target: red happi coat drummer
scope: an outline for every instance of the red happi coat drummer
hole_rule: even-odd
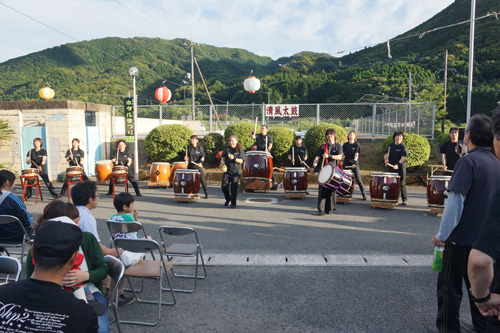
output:
[[[315,168],[320,165],[319,171],[328,163],[332,163],[336,166],[338,166],[339,162],[342,158],[342,146],[336,142],[336,133],[335,129],[328,129],[325,134],[326,142],[325,144],[320,145],[316,153],[316,156],[313,162],[313,167]],[[336,193],[329,190],[322,186],[318,186],[318,204],[317,208],[320,216],[326,214],[332,214],[336,209]],[[321,160],[321,164],[317,163]]]

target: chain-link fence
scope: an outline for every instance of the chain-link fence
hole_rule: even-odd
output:
[[[258,124],[265,124],[271,127],[283,127],[302,132],[321,122],[334,123],[343,127],[347,130],[356,130],[359,136],[371,137],[386,136],[398,130],[405,132],[411,132],[434,138],[435,103],[379,103],[353,103],[351,104],[304,104],[286,105],[291,108],[296,107],[296,114],[289,116],[269,111],[274,108],[280,105],[249,104],[245,105],[234,105],[230,104],[220,105],[195,105],[195,120],[201,122],[202,132],[222,131],[228,126],[235,123],[244,122],[254,123],[257,117]],[[155,119],[164,120],[179,120],[184,121],[193,120],[192,105],[162,105],[160,106],[138,106],[138,117]],[[115,116],[123,116],[123,107],[115,106]]]

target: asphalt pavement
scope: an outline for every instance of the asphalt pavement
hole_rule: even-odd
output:
[[[188,203],[175,203],[172,188],[148,188],[146,182],[140,182],[142,197],[136,197],[135,207],[148,235],[159,242],[158,227],[162,225],[177,225],[194,227],[198,232],[209,276],[200,282],[194,294],[176,293],[178,303],[174,306],[163,306],[161,323],[155,327],[123,325],[124,332],[410,332],[435,332],[436,298],[436,273],[431,270],[433,248],[430,241],[438,230],[440,218],[429,214],[424,188],[409,188],[408,206],[398,206],[392,210],[371,208],[370,201],[363,201],[357,189],[351,203],[338,205],[334,215],[317,216],[317,187],[309,187],[310,195],[304,199],[286,199],[282,189],[265,193],[238,193],[238,208],[232,209],[223,206],[224,198],[218,184],[209,185],[210,198]],[[110,239],[105,222],[115,211],[112,204],[112,197],[106,196],[107,186],[97,186],[100,196],[98,208],[92,211],[98,222],[98,231],[103,243]],[[118,309],[122,319],[153,318],[157,308],[153,305],[136,303]],[[35,205],[34,197],[26,203],[28,210],[36,218],[48,201]],[[158,297],[155,281],[146,281],[145,299]],[[463,302],[461,317],[466,333],[470,324],[467,302]],[[174,287],[189,286],[189,280],[170,277]],[[271,203],[260,202],[267,198]],[[41,188],[47,196],[46,188]]]

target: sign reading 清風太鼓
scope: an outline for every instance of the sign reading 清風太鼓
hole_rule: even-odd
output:
[[[281,104],[271,105],[269,104],[265,106],[266,108],[266,117],[298,117],[299,115],[299,105],[297,104]]]
[[[135,139],[134,134],[134,117],[133,102],[133,98],[128,97],[124,98],[125,121],[125,128],[126,142],[135,142],[134,139]]]

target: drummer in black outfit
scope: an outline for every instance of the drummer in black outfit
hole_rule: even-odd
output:
[[[302,145],[303,140],[301,136],[297,136],[295,140],[295,144],[292,146],[288,152],[288,158],[291,162],[292,163],[292,167],[306,167],[305,163],[308,157],[307,151],[306,147]]]
[[[440,151],[442,155],[443,170],[444,170],[446,174],[450,175],[452,173],[446,171],[453,171],[455,165],[458,160],[462,155],[462,154],[458,152],[457,145],[458,143],[459,129],[455,127],[451,127],[449,133],[449,135],[451,140],[446,142],[441,146]],[[461,151],[467,150],[464,144]]]
[[[228,206],[229,202],[231,202],[231,208],[236,208],[236,203],[238,188],[238,182],[241,176],[242,163],[243,163],[245,157],[245,153],[238,141],[238,137],[234,135],[229,137],[228,141],[229,145],[228,147],[224,148],[221,158],[221,162],[224,170],[221,187],[226,200],[223,206]]]
[[[132,161],[133,163],[133,155],[127,150],[125,140],[119,140],[117,146],[117,150],[113,151],[111,155],[112,158],[111,161],[114,165],[119,166],[119,165],[128,167],[128,180],[132,185],[136,193],[136,196],[142,196],[139,190],[139,188],[134,175]],[[108,193],[105,195],[112,195],[112,183],[110,182]]]
[[[256,140],[256,145],[252,146],[252,150],[257,151],[262,151],[270,153],[271,150],[273,145],[273,137],[267,134],[268,130],[268,126],[266,125],[262,125],[261,128],[261,132],[260,134],[256,134],[252,131],[251,138]],[[275,178],[274,171],[272,174],[272,182],[273,186],[276,183]]]
[[[205,199],[209,198],[207,185],[202,164],[205,158],[205,153],[203,147],[199,143],[198,135],[193,135],[190,137],[191,143],[186,149],[187,153],[185,157],[185,162],[188,163],[188,169],[194,169],[199,171],[202,187],[205,193]]]
[[[407,148],[402,142],[404,138],[404,133],[400,131],[393,132],[394,143],[391,143],[385,151],[384,160],[388,172],[397,173],[400,177],[400,188],[402,199],[402,206],[406,205],[407,198],[406,179],[406,167],[405,160],[408,154]],[[392,166],[387,165],[391,164]]]
[[[30,150],[26,156],[26,163],[31,164],[31,168],[35,168],[39,170],[39,175],[45,183],[50,193],[55,200],[59,198],[52,184],[49,179],[47,172],[47,165],[46,167],[47,159],[47,151],[41,147],[43,147],[43,140],[40,138],[36,138],[32,141],[35,148]],[[31,197],[32,191],[31,187],[26,187],[26,198],[28,199]],[[32,180],[27,183],[32,184],[35,182]]]
[[[319,170],[320,172],[326,163],[331,163],[337,166],[342,158],[342,146],[336,142],[336,133],[335,129],[328,129],[325,134],[326,140],[325,144],[320,145],[316,153],[316,156],[313,162],[313,168],[317,167],[318,163],[321,158],[321,166]],[[317,208],[320,216],[325,214],[332,214],[336,209],[336,193],[320,185],[318,188],[318,204]]]
[[[367,200],[364,185],[360,174],[359,159],[360,149],[360,145],[357,141],[357,133],[354,131],[350,131],[348,134],[348,142],[343,144],[342,148],[344,155],[344,169],[348,169],[352,170],[353,174],[362,194],[363,200]]]
[[[72,140],[72,149],[67,150],[65,157],[66,160],[69,164],[69,166],[77,166],[82,167],[83,181],[88,181],[89,180],[83,168],[84,156],[85,156],[84,151],[80,149],[80,141],[77,137]],[[65,195],[67,190],[65,184],[63,184],[60,194],[60,198]]]

